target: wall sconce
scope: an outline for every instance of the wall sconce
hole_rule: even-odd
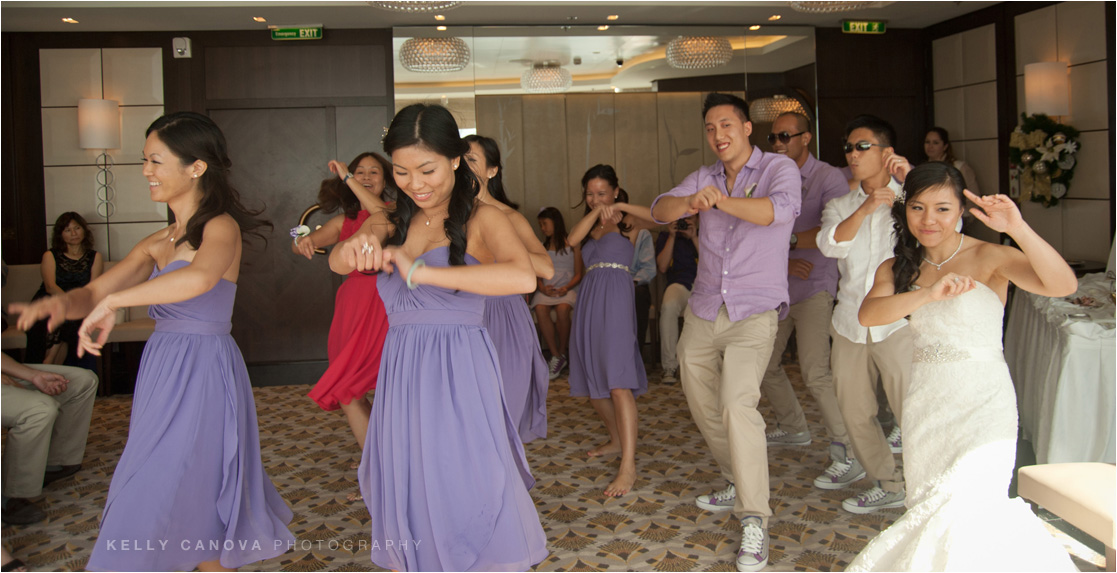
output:
[[[107,151],[121,148],[121,125],[118,102],[113,100],[93,99],[80,99],[78,103],[78,119],[79,147],[83,149],[99,149],[103,151],[96,159],[98,171],[95,177],[97,185],[97,214],[107,219],[113,215],[115,208],[112,202],[116,196],[113,187],[114,178],[111,169],[114,161]]]
[[[1025,65],[1025,106],[1027,115],[1042,114],[1050,116],[1060,116],[1069,115],[1069,90],[1068,65],[1064,62],[1040,62]]]

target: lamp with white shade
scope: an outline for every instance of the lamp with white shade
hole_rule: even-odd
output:
[[[98,149],[102,151],[95,161],[99,171],[95,177],[97,185],[97,214],[107,219],[113,215],[115,207],[112,202],[115,197],[113,185],[114,178],[112,172],[113,160],[108,150],[121,148],[121,122],[118,102],[113,100],[95,99],[80,99],[78,103],[78,123],[79,147],[83,149]]]
[[[1069,90],[1068,65],[1064,62],[1040,62],[1025,65],[1025,106],[1027,115],[1044,114],[1050,116],[1062,116],[1069,115]]]

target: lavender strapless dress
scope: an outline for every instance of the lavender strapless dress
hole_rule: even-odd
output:
[[[192,570],[201,562],[218,559],[224,567],[235,568],[283,554],[295,540],[286,526],[293,515],[267,476],[261,460],[255,405],[244,360],[230,332],[236,285],[223,279],[208,292],[183,302],[150,306],[149,315],[156,320],[155,331],[145,345],[137,377],[127,444],[114,472],[95,548],[87,566],[87,570],[130,571]],[[185,261],[175,261],[152,274],[152,278],[190,264]]]
[[[582,248],[583,259],[587,272],[581,284],[573,319],[570,346],[570,365],[569,380],[571,396],[588,396],[594,399],[609,398],[611,389],[631,389],[635,397],[647,392],[647,377],[637,341],[634,284],[626,267],[633,261],[634,247],[630,240],[613,231],[596,240],[591,239]],[[625,268],[602,267],[590,268],[597,263],[623,264]]]
[[[548,556],[545,536],[528,489],[534,484],[515,425],[505,406],[496,351],[483,324],[485,296],[423,285],[409,291],[400,273],[381,274],[377,284],[388,315],[389,327],[382,355],[380,376],[359,473],[361,491],[371,517],[371,561],[382,568],[411,571],[524,571]],[[447,266],[449,250],[439,246],[420,257],[430,266]],[[478,262],[467,255],[469,265]]]
[[[497,350],[507,406],[512,419],[517,425],[519,435],[523,443],[547,436],[547,414],[546,401],[549,382],[548,366],[542,354],[534,323],[523,295],[515,295],[488,297],[485,304],[484,323]]]

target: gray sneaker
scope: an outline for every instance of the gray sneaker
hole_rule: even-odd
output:
[[[789,433],[781,429],[766,434],[767,442],[767,446],[805,446],[811,444],[811,436],[809,431],[794,433]]]
[[[813,482],[815,487],[827,490],[834,490],[841,489],[856,481],[865,477],[866,473],[861,464],[855,458],[846,458],[845,460],[835,461],[819,476]]]
[[[677,368],[664,368],[661,378],[661,382],[670,384],[678,381],[677,374]]]
[[[710,494],[699,495],[696,500],[696,505],[702,509],[709,511],[717,512],[732,509],[735,503],[736,497],[735,486],[731,483],[726,489]]]
[[[898,425],[894,426],[887,439],[891,452],[895,454],[902,453],[902,436],[901,429]]]
[[[843,500],[842,507],[848,512],[856,514],[866,514],[874,512],[880,509],[889,508],[903,507],[905,502],[905,492],[888,492],[876,485],[856,496]]]
[[[768,565],[768,554],[769,538],[767,528],[763,526],[761,517],[756,516],[749,516],[742,519],[742,540],[736,559],[737,571],[743,572],[760,571]]]

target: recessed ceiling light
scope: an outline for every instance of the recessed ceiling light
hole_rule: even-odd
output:
[[[60,19],[66,23],[74,24],[78,24],[80,22],[79,21],[73,18],[68,17],[64,17]]]
[[[761,29],[761,26],[759,25],[753,25],[749,27],[749,30],[755,31]]]
[[[439,26],[437,26],[436,29],[440,31],[444,31],[447,30],[447,26],[441,25]]]
[[[263,23],[267,21],[267,18],[258,16],[253,18],[254,21],[259,23]]]
[[[600,31],[605,31],[609,29],[609,26],[607,25],[601,25],[596,28]]]
[[[613,14],[614,15],[609,15],[607,16],[607,20],[612,21],[618,20],[619,19],[619,15]]]
[[[775,21],[779,20],[783,17],[782,16],[778,14],[774,14],[767,19],[770,21]]]
[[[434,19],[438,21],[443,21],[445,20],[445,16],[441,14],[439,14],[434,16]]]

